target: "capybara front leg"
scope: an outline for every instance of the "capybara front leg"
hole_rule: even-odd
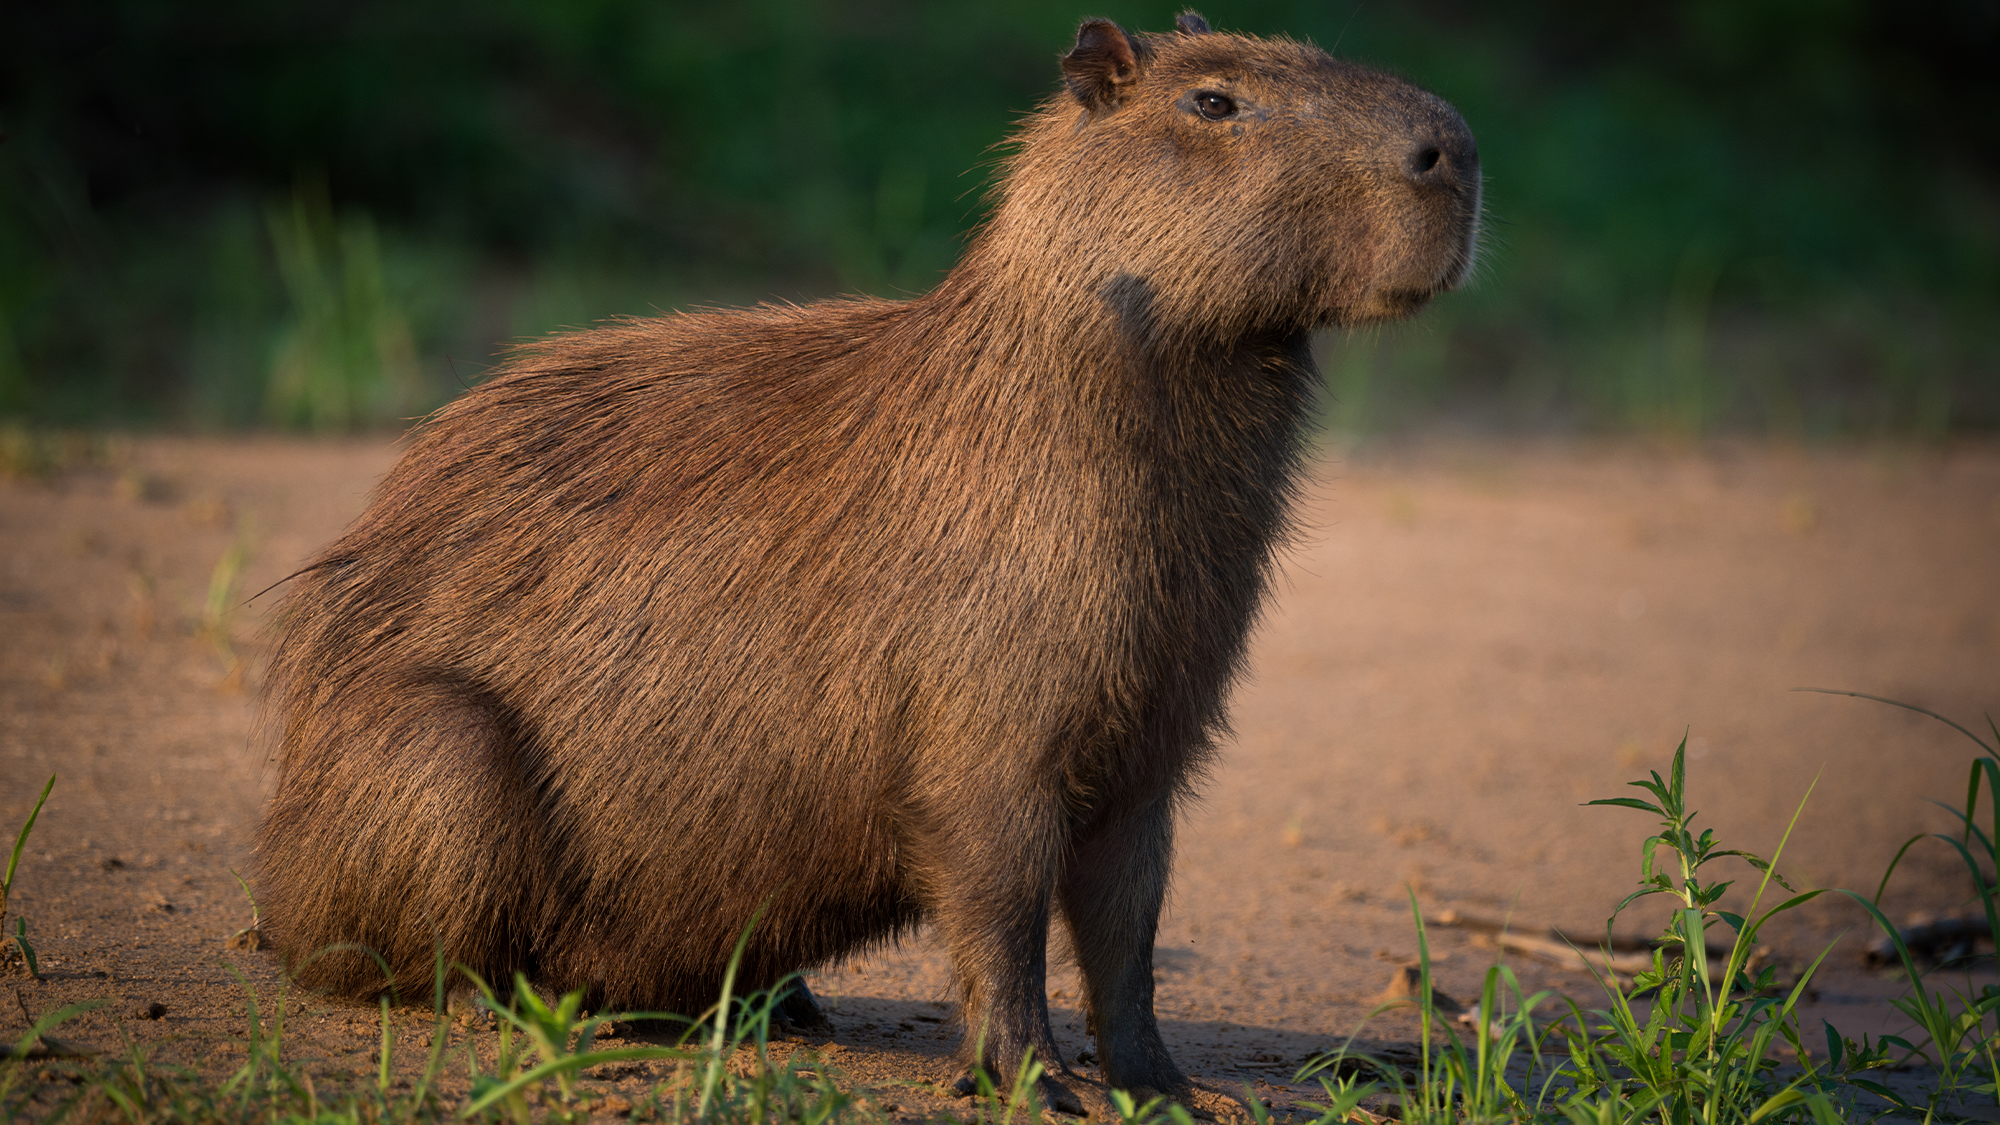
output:
[[[1154,1011],[1153,947],[1170,867],[1172,840],[1171,801],[1161,800],[1113,815],[1081,841],[1070,858],[1061,885],[1061,902],[1084,981],[1103,1079],[1108,1087],[1144,1094],[1184,1095],[1191,1088],[1162,1043]]]
[[[957,1085],[961,1095],[977,1090],[976,1074],[983,1070],[1003,1093],[1012,1087],[1029,1053],[1044,1069],[1038,1093],[1048,1107],[1074,1115],[1085,1112],[1080,1099],[1054,1076],[1066,1073],[1049,1024],[1046,991],[1046,944],[1057,870],[1055,832],[1035,833],[1032,812],[1017,816],[994,814],[976,835],[931,842],[940,860],[929,863],[938,892],[930,913],[950,951],[960,983],[965,1034],[959,1057],[967,1072]],[[1051,805],[1051,818],[1060,816],[1060,807]]]
[[[1018,932],[1007,934],[991,953],[981,948],[968,957],[955,957],[961,977],[966,1038],[959,1053],[969,1072],[958,1081],[960,1094],[976,1090],[975,1069],[984,1070],[1003,1094],[1013,1086],[1030,1054],[1044,1068],[1039,1094],[1048,1107],[1072,1114],[1084,1113],[1082,1102],[1053,1076],[1067,1072],[1053,1041],[1046,1004],[1046,958],[1047,908],[1034,917],[1023,917]]]

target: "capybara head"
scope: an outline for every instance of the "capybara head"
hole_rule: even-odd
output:
[[[1404,315],[1465,280],[1474,260],[1481,195],[1477,146],[1459,114],[1438,97],[1403,81],[1329,56],[1306,43],[1216,33],[1190,12],[1170,34],[1130,35],[1108,20],[1087,21],[1062,64],[1066,89],[1023,129],[991,226],[993,235],[1017,252],[1032,250],[1042,290],[1059,302],[1111,297],[1150,326],[1203,337],[1364,323]]]

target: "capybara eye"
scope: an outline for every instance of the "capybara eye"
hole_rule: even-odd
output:
[[[1209,120],[1222,120],[1235,114],[1238,108],[1234,100],[1225,95],[1211,91],[1200,91],[1194,97],[1194,105],[1200,115]]]

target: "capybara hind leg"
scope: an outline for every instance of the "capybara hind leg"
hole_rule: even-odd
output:
[[[511,986],[514,971],[533,972],[532,944],[538,895],[551,887],[540,819],[516,730],[500,711],[444,684],[351,684],[351,700],[321,708],[288,730],[278,787],[261,826],[258,851],[260,900],[277,946],[301,985],[363,997],[392,990],[407,1002],[429,1000],[440,967],[464,966],[501,990]]]
[[[1084,983],[1104,1082],[1110,1087],[1144,1093],[1184,1095],[1190,1087],[1161,1041],[1154,1010],[1153,948],[1169,870],[1172,841],[1171,802],[1162,800],[1117,814],[1081,841],[1070,858],[1061,884],[1061,902]]]
[[[803,979],[795,978],[785,985],[785,991],[774,1011],[775,1021],[784,1029],[792,1032],[817,1034],[831,1031],[831,1024]]]

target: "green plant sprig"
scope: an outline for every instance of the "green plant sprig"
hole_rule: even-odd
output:
[[[1615,797],[1586,803],[1637,809],[1660,817],[1663,829],[1642,843],[1642,887],[1620,901],[1607,922],[1607,940],[1619,916],[1633,901],[1663,893],[1677,901],[1649,970],[1635,975],[1630,992],[1618,988],[1614,979],[1599,978],[1611,1002],[1602,1036],[1591,1048],[1614,1061],[1653,1094],[1663,1125],[1688,1121],[1716,1121],[1744,1113],[1751,1122],[1786,1110],[1817,1115],[1816,1099],[1824,1098],[1810,1069],[1789,1084],[1776,1081],[1776,1041],[1782,1037],[1803,1060],[1809,1058],[1798,1030],[1796,1009],[1809,980],[1832,948],[1822,951],[1782,1001],[1768,994],[1775,985],[1775,969],[1767,967],[1753,979],[1746,968],[1759,933],[1772,918],[1805,905],[1824,891],[1797,892],[1776,870],[1815,784],[1807,788],[1769,862],[1751,852],[1717,847],[1713,829],[1695,833],[1686,799],[1684,735],[1665,780],[1655,770],[1647,780],[1630,783],[1651,793],[1655,801]],[[1762,876],[1745,915],[1716,908],[1732,881],[1704,882],[1700,870],[1709,863],[1728,856],[1742,859]],[[1720,973],[1711,961],[1706,933],[1720,920],[1735,932]],[[1758,909],[1773,882],[1794,894],[1761,914]],[[1676,852],[1678,874],[1660,869],[1656,854],[1662,845]],[[1633,1000],[1656,989],[1652,1010],[1642,1023]],[[1595,1065],[1580,1074],[1602,1086],[1611,1071]]]
[[[1921,1057],[1939,1068],[1941,1079],[1923,1107],[1913,1106],[1880,1083],[1854,1076],[1848,1081],[1889,1101],[1898,1108],[1932,1118],[1957,1091],[2000,1098],[2000,989],[1988,984],[1975,992],[1968,978],[1964,990],[1933,990],[1902,934],[1880,907],[1891,877],[1913,845],[1932,838],[1952,848],[1965,865],[1991,935],[2000,935],[2000,903],[1996,903],[1996,870],[2000,870],[2000,724],[1986,716],[1994,741],[1990,744],[1963,725],[1925,707],[1867,693],[1821,688],[1796,688],[1801,691],[1866,699],[1928,716],[1967,736],[1982,752],[1971,764],[1963,810],[1935,801],[1960,824],[1959,834],[1920,833],[1905,841],[1896,852],[1871,898],[1849,891],[1841,892],[1864,909],[1890,942],[1912,991],[1889,1002],[1912,1022],[1924,1038],[1914,1043],[1904,1036],[1887,1035],[1857,1044],[1844,1040],[1828,1025],[1829,1054],[1855,1071],[1902,1064]],[[1982,829],[1978,819],[1982,788],[1992,809],[1992,829]],[[1984,1081],[1966,1081],[1974,1067],[1983,1068]],[[1893,1062],[1887,1057],[1890,1046],[1904,1052],[1903,1058]]]
[[[27,921],[25,917],[16,917],[13,933],[5,933],[4,924],[8,901],[20,858],[37,819],[52,790],[56,777],[53,772],[17,835],[5,871],[4,878],[0,878],[0,939],[11,943],[19,952],[31,978],[40,979],[39,967],[36,951],[27,936]]]

